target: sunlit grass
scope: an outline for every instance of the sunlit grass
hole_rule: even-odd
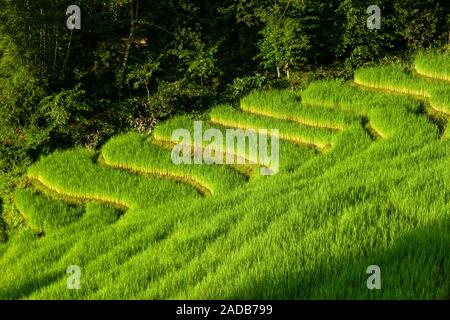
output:
[[[271,90],[269,91],[255,91],[244,97],[241,101],[240,108],[244,111],[267,116],[283,120],[292,121],[301,124],[318,127],[328,128],[338,130],[343,130],[349,127],[354,123],[359,121],[358,117],[346,112],[337,112],[317,106],[305,106],[300,101],[300,96],[288,90]]]
[[[176,165],[171,161],[172,133],[175,129],[187,129],[192,135],[194,119],[187,116],[177,117],[159,125],[151,138],[135,133],[117,136],[104,145],[99,155],[82,149],[57,152],[34,163],[27,175],[32,183],[39,180],[44,188],[30,186],[16,193],[16,206],[27,222],[27,226],[0,248],[0,298],[9,299],[374,299],[448,299],[450,292],[450,283],[445,271],[450,269],[450,140],[440,139],[439,128],[424,114],[422,102],[414,98],[359,88],[353,84],[336,81],[313,82],[301,95],[301,103],[296,95],[288,91],[254,92],[242,100],[241,111],[228,106],[217,106],[204,118],[203,129],[217,128],[224,135],[227,127],[257,130],[275,128],[280,130],[280,173],[266,178],[253,173],[250,180],[232,165]],[[390,69],[400,88],[426,93],[428,80],[421,84],[396,67]],[[382,269],[382,290],[368,291],[366,268],[374,263]],[[66,269],[70,265],[79,265],[82,271],[82,290],[68,290]],[[379,69],[357,72],[379,86],[395,84],[378,74]],[[300,139],[332,147],[323,152],[299,143]],[[376,142],[363,124],[363,119],[381,135]],[[227,150],[224,144],[222,152],[238,153],[237,149]],[[200,186],[214,196],[205,196]],[[79,200],[69,204],[67,199]],[[246,150],[240,156],[249,156]]]
[[[406,94],[428,98],[433,108],[441,112],[450,113],[450,83],[440,82],[435,80],[418,77],[412,75],[401,66],[393,65],[391,66],[375,67],[362,69],[358,70],[355,75],[355,79],[356,83],[369,87],[377,89],[383,89]]]
[[[214,194],[224,192],[240,186],[247,180],[243,175],[228,166],[215,166],[211,165],[205,166],[182,164],[178,165],[173,163],[170,149],[166,149],[146,141],[142,135],[131,133],[124,135],[115,137],[108,142],[102,149],[101,155],[103,160],[107,165],[129,170],[144,174],[151,174],[171,177],[194,185],[198,184],[209,192]]]
[[[273,128],[279,130],[279,135],[280,139],[291,142],[296,143],[315,146],[320,149],[324,149],[332,145],[333,136],[336,132],[327,128],[319,127],[315,127],[304,125],[291,123],[284,121],[250,114],[238,111],[229,106],[217,106],[211,110],[210,116],[212,122],[229,127],[249,129],[259,132],[261,130],[266,130],[270,133]]]
[[[424,76],[432,78],[441,80],[450,81],[450,54],[443,54],[432,51],[425,51],[420,53],[416,56],[414,65],[416,72]]]

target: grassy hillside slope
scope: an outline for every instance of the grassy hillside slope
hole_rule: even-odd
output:
[[[28,187],[17,191],[16,205],[28,225],[0,249],[0,298],[7,299],[290,299],[327,299],[450,298],[450,134],[447,128],[449,107],[444,92],[450,92],[447,70],[434,70],[423,77],[405,72],[398,65],[358,70],[353,84],[336,81],[316,82],[299,95],[286,91],[254,92],[242,100],[240,111],[228,106],[217,106],[211,110],[206,128],[280,129],[280,172],[273,176],[261,176],[258,169],[266,163],[239,165],[174,165],[171,160],[172,131],[181,127],[192,131],[193,119],[183,116],[161,124],[150,138],[131,133],[116,137],[106,143],[99,154],[80,149],[58,152],[40,160],[28,170]],[[382,272],[382,290],[368,290],[366,268],[371,265],[379,265]],[[82,270],[82,290],[68,290],[66,268],[77,264]],[[246,159],[249,154],[224,147],[220,150]],[[423,68],[418,57],[417,69]]]

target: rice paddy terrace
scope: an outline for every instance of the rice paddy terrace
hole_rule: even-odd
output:
[[[177,117],[159,125],[151,137],[130,133],[112,138],[99,153],[83,149],[57,152],[40,160],[29,169],[24,187],[16,192],[15,203],[25,222],[25,227],[0,248],[0,298],[9,299],[319,299],[450,298],[450,130],[447,125],[450,114],[450,58],[425,52],[417,57],[414,72],[398,66],[387,66],[357,70],[354,83],[327,81],[314,83],[299,95],[286,91],[254,92],[242,99],[239,110],[226,105],[212,108],[204,125],[209,128],[280,129],[280,172],[273,176],[261,176],[257,169],[267,164],[227,165],[174,165],[171,159],[172,131],[178,128],[193,130],[193,119],[186,116]],[[371,265],[381,266],[382,290],[368,290],[366,268]],[[82,269],[81,290],[68,290],[66,268],[76,264]],[[224,148],[223,152],[247,159],[248,154]]]

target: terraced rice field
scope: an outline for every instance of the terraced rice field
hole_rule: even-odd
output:
[[[423,76],[435,79],[441,80],[450,81],[450,53],[442,54],[431,51],[427,52],[422,52],[417,55],[414,66],[417,73]]]
[[[428,99],[433,109],[443,113],[450,114],[450,90],[447,82],[433,79],[416,76],[405,70],[400,66],[391,66],[375,67],[356,71],[355,80],[358,84],[372,88],[389,90],[389,91],[422,97]],[[446,77],[444,74],[442,78]]]
[[[26,224],[16,236],[0,247],[0,299],[327,299],[450,298],[450,135],[447,129],[450,86],[447,69],[430,70],[431,63],[424,65],[420,57],[416,60],[417,75],[398,66],[382,67],[359,70],[353,83],[334,81],[317,82],[298,95],[288,91],[253,92],[242,100],[240,110],[225,105],[212,108],[203,129],[215,128],[223,132],[228,128],[260,130],[280,129],[280,172],[275,176],[261,176],[258,169],[266,163],[249,163],[239,165],[175,165],[171,159],[173,129],[184,128],[193,131],[193,119],[186,116],[177,117],[159,125],[151,137],[130,133],[115,137],[105,144],[99,153],[82,149],[56,152],[34,164],[28,171],[26,187],[17,191],[15,203]],[[382,290],[368,290],[366,268],[371,265],[379,265],[382,273]],[[70,265],[77,265],[82,269],[81,290],[68,290],[66,269]],[[224,147],[220,151],[248,160],[248,152]]]

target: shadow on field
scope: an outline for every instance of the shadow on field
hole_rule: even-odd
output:
[[[269,269],[264,277],[259,277],[260,281],[254,281],[235,288],[228,298],[249,299],[368,299],[450,299],[450,221],[443,221],[425,228],[419,228],[396,240],[392,247],[383,251],[376,251],[367,247],[367,254],[359,257],[347,257],[331,260],[327,263],[318,262],[316,267],[312,270],[301,273],[288,273],[274,275]],[[370,265],[378,265],[381,269],[382,290],[368,290],[367,285],[367,280],[370,275],[365,272]]]
[[[3,219],[3,201],[0,197],[0,243],[6,242],[8,238],[7,237],[6,229],[6,225]]]

